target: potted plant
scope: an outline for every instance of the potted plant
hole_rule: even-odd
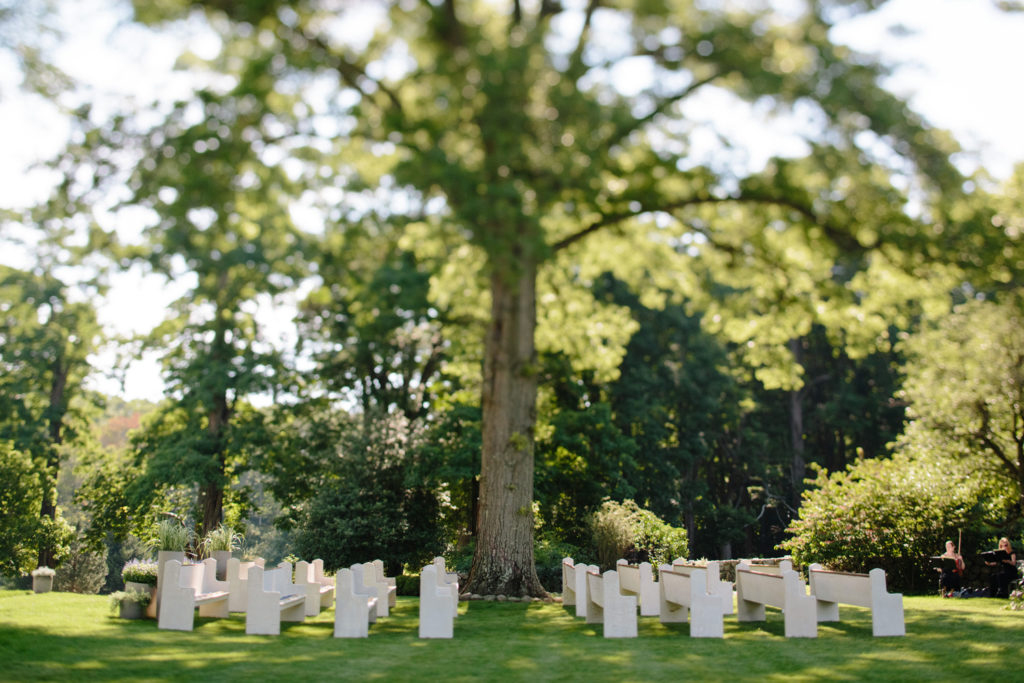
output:
[[[147,592],[132,590],[127,591],[118,591],[111,594],[110,599],[111,610],[119,612],[120,618],[127,619],[141,619],[151,602],[152,598],[151,593]]]
[[[223,523],[209,531],[203,539],[202,546],[204,555],[215,558],[216,562],[216,579],[225,580],[227,563],[233,550],[240,549],[243,538],[240,534],[235,533],[232,529]]]
[[[55,574],[55,570],[46,566],[41,566],[31,572],[33,589],[34,593],[43,593],[51,591]]]
[[[172,559],[184,564],[185,558],[185,550],[192,538],[192,532],[183,521],[177,518],[167,518],[157,523],[156,534],[151,544],[158,551],[157,568],[156,611],[159,612],[160,590],[160,579],[163,575],[164,564]]]
[[[158,563],[151,561],[145,561],[137,559],[133,559],[124,564],[121,572],[126,591],[144,592],[152,597],[147,609],[147,616],[156,617],[156,601],[152,599],[155,595],[158,577]]]

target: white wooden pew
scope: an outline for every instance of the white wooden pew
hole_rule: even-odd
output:
[[[581,618],[586,616],[586,574],[588,570],[599,571],[596,566],[589,566],[582,563],[575,563],[571,557],[565,557],[562,562],[562,586],[563,606],[575,606],[575,616]]]
[[[646,562],[636,565],[630,565],[626,559],[619,559],[615,570],[619,573],[619,581],[620,591],[625,595],[633,595],[637,597],[641,616],[659,616],[659,589],[654,579],[652,566]]]
[[[458,616],[459,586],[457,573],[447,572],[445,562],[443,557],[435,557],[432,564],[436,571],[434,576],[438,586],[450,588],[451,599],[451,609],[453,618]]]
[[[419,625],[418,630],[419,638],[452,638],[458,598],[454,586],[439,575],[436,564],[426,566],[421,570],[420,579]],[[454,603],[456,610],[451,609]]]
[[[825,570],[818,564],[811,564],[808,571],[810,591],[817,601],[817,621],[822,622],[839,622],[839,603],[869,608],[872,616],[873,636],[905,636],[905,627],[902,594],[887,593],[885,571],[879,568],[872,569],[868,574],[838,572]]]
[[[619,573],[615,570],[609,570],[602,575],[596,572],[587,571],[586,578],[587,623],[601,623],[603,627],[603,636],[607,638],[637,638],[637,596],[621,594],[619,583]]]
[[[706,571],[708,592],[721,596],[723,614],[730,615],[734,613],[734,583],[721,580],[720,565],[717,560],[711,560],[703,567]],[[672,572],[687,573],[696,568],[702,568],[701,566],[680,558],[678,558],[672,562]]]
[[[354,578],[356,592],[371,596],[376,600],[375,613],[377,617],[389,617],[389,594],[391,587],[386,583],[378,582],[376,570],[371,562],[353,564],[350,568]]]
[[[765,605],[776,607],[783,611],[785,637],[817,638],[817,611],[815,598],[807,594],[807,588],[796,572],[784,568],[779,574],[752,570],[747,562],[742,562],[736,567],[737,601],[737,618],[740,622],[765,620]]]
[[[292,568],[290,563],[282,562],[276,568],[268,569],[258,566],[250,567],[248,575],[248,602],[246,614],[246,634],[280,635],[280,622],[301,622],[305,620],[306,598],[304,590],[292,582]]]
[[[385,574],[383,561],[375,558],[372,562],[375,572],[377,583],[383,583],[388,586],[388,605],[391,609],[396,606],[397,598],[397,583],[395,577],[387,577]]]
[[[375,623],[377,612],[377,598],[368,596],[364,593],[357,591],[356,580],[353,571],[349,568],[341,568],[336,575],[335,596],[336,604],[334,630],[334,638],[363,638],[368,637],[369,623]]]
[[[323,574],[323,559],[316,559],[311,562],[301,560],[295,563],[295,583],[305,595],[305,613],[307,617],[317,616],[321,609],[329,607],[334,601],[335,586],[332,580]]]
[[[176,560],[165,562],[163,579],[161,583],[161,606],[158,618],[158,629],[193,631],[195,610],[198,606],[200,617],[229,617],[228,590],[227,582],[216,580],[216,560],[208,557],[200,564],[184,566]]]
[[[230,558],[227,564],[226,577],[229,593],[229,611],[234,612],[245,612],[248,604],[248,569],[253,566],[264,566],[263,557],[255,560],[242,562],[236,558]]]
[[[580,618],[587,618],[587,606],[586,589],[587,581],[586,576],[588,572],[599,573],[599,568],[595,565],[586,565],[582,563],[568,564],[572,562],[572,558],[564,558],[563,563],[563,604],[572,604],[575,608],[575,617]],[[571,593],[572,603],[565,603],[565,596]],[[565,584],[567,579],[569,583]]]
[[[707,569],[691,566],[687,572],[676,572],[668,565],[660,565],[659,570],[659,587],[660,619],[661,623],[676,623],[690,621],[690,637],[709,637],[722,638],[724,634],[724,613],[721,595],[708,590]]]
[[[562,602],[563,606],[575,606],[579,600],[578,595],[586,590],[581,591],[576,569],[576,565],[571,557],[564,557],[561,564],[562,582]]]

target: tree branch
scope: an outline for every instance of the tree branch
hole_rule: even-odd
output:
[[[586,40],[590,28],[593,15],[596,10],[600,5],[600,0],[590,0],[587,7],[577,43],[570,59],[568,71],[569,75],[579,75],[582,70],[583,62],[582,56],[586,44]]]
[[[296,30],[297,37],[309,42],[322,52],[325,58],[325,64],[337,71],[342,81],[357,91],[368,101],[373,101],[372,93],[367,91],[360,81],[364,79],[374,84],[375,88],[387,97],[395,111],[400,115],[404,115],[403,108],[395,92],[379,81],[367,75],[365,67],[348,61],[336,53],[325,39],[319,34],[311,34],[302,30]],[[380,109],[385,110],[385,106],[377,105]]]
[[[681,101],[703,86],[709,84],[723,75],[723,72],[717,71],[704,78],[696,80],[680,92],[661,100],[651,112],[630,122],[626,125],[618,126],[606,142],[606,146],[612,146],[633,132],[640,129],[666,111],[673,105]]]
[[[827,235],[843,249],[857,251],[863,248],[852,237],[814,212],[812,208],[789,198],[758,194],[741,195],[731,197],[716,197],[708,195],[688,198],[656,207],[641,207],[640,209],[606,214],[595,220],[579,231],[551,245],[551,252],[557,252],[570,246],[605,227],[642,215],[657,211],[670,212],[693,206],[714,204],[737,203],[746,203],[762,205],[773,205],[795,211],[812,223],[822,228]]]
[[[1019,481],[1021,478],[1021,471],[1018,463],[1014,463],[1006,454],[1001,447],[992,437],[990,426],[991,418],[988,410],[983,400],[978,400],[976,406],[982,419],[981,425],[974,435],[999,461],[1003,463],[1010,472],[1014,475],[1014,479]]]

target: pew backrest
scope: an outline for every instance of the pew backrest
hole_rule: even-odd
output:
[[[817,600],[817,621],[839,621],[839,603],[869,608],[872,614],[872,628],[874,636],[905,636],[905,626],[902,599],[902,595],[887,592],[884,569],[874,568],[868,574],[839,572],[826,570],[818,564],[811,564],[808,570],[811,595]]]

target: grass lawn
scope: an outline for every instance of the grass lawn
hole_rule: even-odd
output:
[[[842,622],[819,625],[818,639],[784,639],[781,613],[769,607],[767,622],[738,624],[734,616],[726,618],[724,639],[690,639],[688,624],[661,625],[656,617],[641,617],[637,639],[611,640],[602,638],[600,628],[585,623],[559,604],[462,602],[452,641],[417,639],[417,599],[400,597],[392,615],[371,626],[368,640],[333,639],[333,608],[301,624],[283,625],[281,636],[247,636],[243,614],[222,620],[197,618],[194,632],[159,631],[154,620],[128,621],[111,617],[106,596],[0,590],[0,681],[53,680],[151,681],[190,678],[204,681],[317,679],[646,681],[698,679],[825,680],[1022,680],[1021,655],[1024,650],[1024,612],[1003,611],[1006,601],[992,599],[946,600],[936,597],[905,597],[906,638],[872,638],[870,614],[865,608],[840,607]]]

